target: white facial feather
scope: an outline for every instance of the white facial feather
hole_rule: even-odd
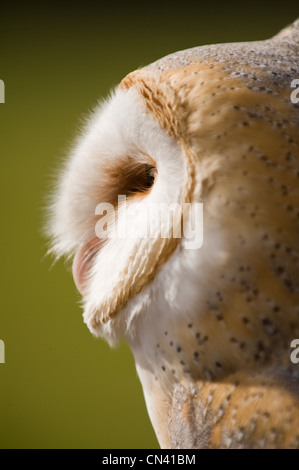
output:
[[[59,255],[70,253],[82,243],[94,236],[95,224],[95,207],[101,202],[106,202],[94,197],[94,194],[101,195],[101,189],[107,184],[104,168],[112,162],[127,155],[138,156],[142,152],[152,156],[156,161],[159,173],[159,177],[155,186],[155,197],[156,201],[175,202],[184,177],[182,152],[175,141],[163,131],[147,112],[135,90],[124,91],[117,89],[110,98],[96,109],[71,154],[62,173],[55,196],[49,226],[50,235],[54,238],[53,250]]]
[[[70,254],[82,245],[95,237],[96,216],[95,211],[98,204],[106,201],[101,199],[101,193],[106,194],[105,187],[110,183],[106,180],[105,167],[127,155],[137,159],[143,154],[149,155],[156,162],[157,174],[154,186],[147,196],[143,197],[141,209],[125,221],[132,234],[132,226],[145,227],[146,219],[145,207],[153,203],[171,204],[179,201],[181,191],[185,176],[184,171],[183,152],[175,140],[162,130],[145,108],[134,88],[127,91],[117,89],[110,98],[95,111],[72,153],[62,174],[56,196],[50,227],[54,241],[54,249],[57,255]],[[126,315],[122,315],[95,330],[91,326],[91,319],[113,287],[121,278],[126,269],[129,260],[137,251],[144,249],[144,256],[148,256],[146,247],[147,240],[127,238],[107,240],[96,255],[84,299],[84,319],[94,334],[104,334],[111,342],[129,330],[134,331],[131,320],[141,308],[148,294],[138,296],[134,306],[126,309]],[[121,227],[123,216],[121,208],[118,214],[118,220]],[[126,205],[130,208],[130,198]]]
[[[149,155],[156,163],[158,175],[151,191],[142,201],[140,210],[131,215],[119,209],[118,220],[120,227],[125,222],[132,232],[136,229],[145,226],[147,220],[144,208],[154,203],[162,203],[169,204],[178,202],[184,179],[183,152],[175,140],[162,130],[146,110],[136,91],[132,88],[128,91],[117,89],[93,114],[87,126],[68,160],[60,181],[50,225],[54,240],[54,249],[58,255],[70,254],[82,244],[94,238],[97,218],[95,212],[97,205],[104,202],[101,198],[101,191],[108,183],[104,170],[106,166],[128,154],[137,159],[143,154]],[[192,250],[186,250],[179,246],[176,253],[164,267],[152,284],[135,297],[116,318],[94,328],[91,321],[113,287],[118,283],[126,269],[130,258],[139,250],[144,250],[144,257],[148,256],[146,239],[119,238],[109,239],[96,254],[84,298],[84,320],[95,335],[102,335],[111,343],[117,341],[121,335],[125,335],[131,341],[136,339],[136,325],[133,321],[142,311],[145,315],[141,324],[148,325],[148,315],[152,325],[157,324],[161,330],[161,323],[170,321],[166,312],[172,312],[173,322],[183,309],[187,316],[196,310],[200,297],[200,285],[207,287],[207,266],[223,264],[222,251],[217,249],[221,239],[216,228],[209,234],[205,233],[205,249],[199,255]],[[132,204],[128,199],[127,208]]]

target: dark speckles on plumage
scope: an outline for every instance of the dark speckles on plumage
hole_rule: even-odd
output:
[[[248,115],[250,118],[258,118],[261,116],[258,114],[253,112],[249,112]]]
[[[199,361],[199,355],[198,351],[194,351],[193,356],[193,357],[195,361]]]
[[[272,336],[275,335],[277,335],[279,332],[278,328],[277,328],[269,318],[263,318],[262,321],[262,323],[267,333]]]
[[[258,351],[261,352],[265,350],[265,347],[262,341],[259,341],[257,345]]]
[[[267,326],[270,325],[271,325],[271,321],[267,318],[263,318],[262,321],[263,325]]]
[[[181,346],[179,344],[176,349],[179,354],[182,350]]]
[[[203,338],[199,338],[198,340],[198,344],[201,345],[202,345],[206,342],[208,341],[208,336],[204,336]]]
[[[293,291],[295,290],[294,286],[290,280],[289,279],[285,279],[284,282],[285,286],[290,290]]]
[[[240,285],[244,288],[245,291],[247,291],[251,290],[251,286],[250,285],[245,279],[241,279],[240,281]]]
[[[276,271],[278,275],[282,275],[284,272],[285,271],[283,267],[282,266],[278,266],[276,269]]]
[[[223,300],[223,298],[220,292],[218,292],[220,291],[216,292],[216,295],[221,303]]]

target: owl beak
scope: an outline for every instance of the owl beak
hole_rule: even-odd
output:
[[[97,237],[80,247],[76,253],[74,257],[73,262],[72,271],[75,284],[79,292],[83,295],[86,293],[88,278],[89,280],[89,274],[92,266],[92,262],[100,247],[101,243],[101,239]]]

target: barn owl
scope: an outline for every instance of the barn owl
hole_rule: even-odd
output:
[[[299,105],[291,99],[293,79],[299,79],[299,19],[271,39],[263,41],[202,46],[174,53],[127,75],[105,101],[98,105],[74,145],[60,175],[50,209],[49,230],[56,256],[73,256],[73,274],[76,285],[82,295],[84,321],[93,334],[104,338],[112,345],[124,337],[132,350],[150,418],[162,448],[299,448],[299,367],[290,360],[290,342],[299,336]],[[108,203],[117,216],[106,220],[110,230],[117,223],[119,228],[143,229],[148,223],[147,210],[152,204],[203,205],[203,244],[199,247],[188,247],[186,235],[162,237],[160,233],[167,210],[161,212],[160,224],[151,219],[156,236],[106,236],[97,225],[105,214],[96,209],[102,203]],[[178,210],[171,222],[172,229],[181,225],[184,211]]]

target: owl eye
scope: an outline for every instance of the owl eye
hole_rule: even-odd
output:
[[[142,182],[140,177],[141,188],[141,191],[144,190],[146,191],[152,187],[154,183],[156,175],[156,169],[154,166],[147,164],[145,164],[143,168],[144,175],[143,173],[142,178]]]
[[[153,187],[157,174],[157,170],[154,163],[151,159],[147,162],[134,160],[130,157],[125,159],[119,160],[117,165],[115,165],[111,168],[105,170],[109,176],[108,183],[105,189],[105,192],[108,197],[107,202],[117,203],[117,196],[121,194],[128,197],[140,194],[146,194]]]
[[[135,194],[148,192],[153,185],[155,180],[156,174],[156,168],[152,164],[148,163],[134,163],[129,164],[123,168],[122,177],[122,185],[124,192],[127,196],[131,196]]]
[[[155,166],[149,163],[139,163],[141,164],[134,165],[130,168],[128,168],[127,179],[126,183],[127,187],[127,192],[125,193],[129,196],[139,193],[144,193],[150,190],[153,185],[154,184],[157,172]]]

